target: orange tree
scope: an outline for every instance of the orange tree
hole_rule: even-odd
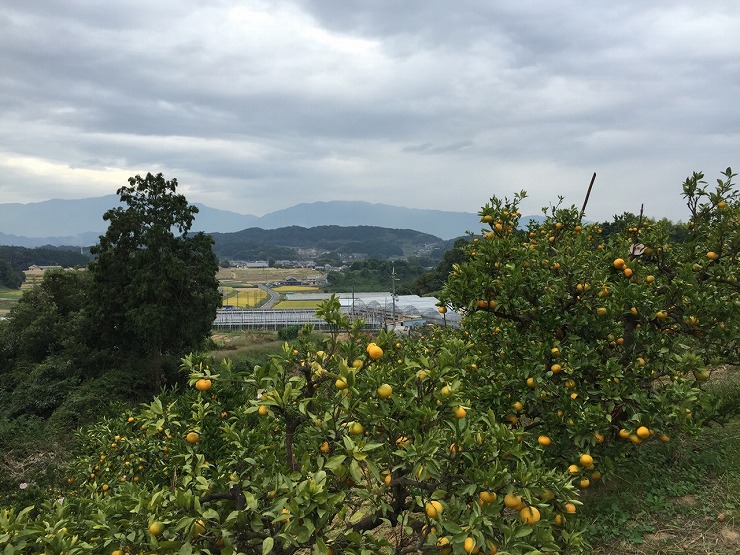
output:
[[[427,337],[400,340],[392,334],[382,333],[371,342],[361,331],[360,322],[351,325],[334,298],[318,311],[334,327],[327,337],[305,331],[267,364],[241,375],[225,361],[218,367],[198,355],[184,358],[182,368],[190,377],[190,387],[185,392],[165,392],[139,410],[93,426],[81,433],[81,454],[70,469],[66,485],[41,507],[0,512],[0,546],[8,553],[42,552],[51,553],[300,553],[534,553],[581,549],[583,542],[576,517],[577,493],[566,473],[544,467],[539,451],[531,450],[520,434],[481,406],[476,390],[469,386],[472,344],[458,333],[441,329]]]
[[[545,210],[545,221],[530,223],[526,231],[517,230],[522,191],[511,200],[494,198],[479,212],[485,229],[467,245],[467,260],[454,267],[443,294],[444,302],[464,313],[463,326],[473,346],[477,375],[468,386],[479,392],[479,406],[489,410],[541,451],[548,463],[568,471],[580,487],[586,487],[611,469],[617,460],[651,440],[669,441],[674,430],[697,429],[709,419],[720,418],[715,401],[701,389],[716,363],[738,360],[738,253],[740,249],[740,208],[732,179],[734,175],[729,168],[712,192],[708,190],[701,174],[693,174],[682,186],[691,214],[686,241],[673,245],[669,239],[673,224],[636,217],[624,226],[624,232],[603,240],[599,224],[584,224],[576,207]]]

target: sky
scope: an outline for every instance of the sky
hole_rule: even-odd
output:
[[[680,184],[694,171],[703,171],[711,185],[726,167],[740,164],[740,1],[618,1],[377,0],[364,2],[345,0],[128,0],[122,3],[81,0],[6,0],[0,4],[0,203],[84,198],[113,194],[133,175],[162,172],[190,202],[256,216],[309,201],[356,200],[416,208],[476,212],[493,196],[511,198],[516,191],[528,192],[521,211],[531,215],[559,201],[581,207],[592,173],[598,173],[585,217],[600,222],[627,211],[678,220],[688,218]]]

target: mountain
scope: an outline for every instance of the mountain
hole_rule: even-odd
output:
[[[199,210],[192,230],[213,233],[229,233],[251,228],[274,229],[293,226],[309,228],[325,225],[346,226],[370,226],[394,229],[410,229],[445,239],[450,239],[464,235],[469,230],[478,230],[480,226],[477,216],[473,213],[405,208],[395,206],[357,201],[330,201],[298,204],[292,207],[270,213],[260,217],[212,208],[196,203]],[[120,204],[116,195],[74,200],[62,200],[58,199],[26,204],[12,203],[0,204],[0,244],[33,247],[43,245],[68,245],[87,246],[96,243],[99,235],[105,232],[107,226],[102,217],[107,210]]]
[[[211,233],[214,240],[213,250],[218,257],[236,260],[274,259],[281,260],[292,260],[312,258],[330,253],[345,257],[355,256],[384,259],[429,253],[435,248],[439,249],[445,247],[445,242],[438,237],[409,229],[398,229],[373,226],[353,226],[347,227],[331,225],[307,228],[298,226],[291,226],[270,230],[259,228],[252,228],[232,233]]]

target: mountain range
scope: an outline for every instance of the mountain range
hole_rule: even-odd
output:
[[[370,226],[394,229],[409,229],[447,240],[465,235],[467,231],[480,231],[479,217],[474,213],[406,208],[383,204],[358,201],[330,201],[300,204],[260,216],[222,210],[195,203],[199,210],[192,231],[203,231],[209,233],[231,233],[251,228],[272,229],[295,226],[310,228],[321,226]],[[15,203],[0,204],[0,244],[28,247],[47,245],[89,246],[97,243],[107,226],[102,217],[107,210],[120,204],[117,195],[70,200],[57,199],[25,204]]]

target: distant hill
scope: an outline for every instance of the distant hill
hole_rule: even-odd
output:
[[[395,229],[372,226],[360,226],[346,227],[333,225],[308,228],[292,226],[269,230],[258,228],[252,228],[232,233],[211,233],[215,243],[213,249],[218,257],[236,260],[274,259],[279,260],[291,260],[311,258],[331,253],[344,257],[355,255],[363,257],[384,259],[424,254],[446,248],[446,242],[438,237],[409,229]]]
[[[330,225],[349,227],[356,226],[368,226],[395,229],[410,229],[445,239],[450,239],[464,235],[468,231],[477,231],[480,225],[477,216],[472,213],[415,209],[356,201],[332,201],[301,204],[261,216],[257,216],[216,209],[196,203],[199,210],[194,223],[193,231],[204,231],[210,233],[228,233],[252,228],[273,229],[294,226],[309,228]],[[120,204],[116,194],[100,197],[72,200],[52,200],[26,204],[12,203],[0,204],[0,244],[30,247],[49,245],[89,246],[96,243],[100,234],[104,233],[107,226],[102,217],[107,210]]]

